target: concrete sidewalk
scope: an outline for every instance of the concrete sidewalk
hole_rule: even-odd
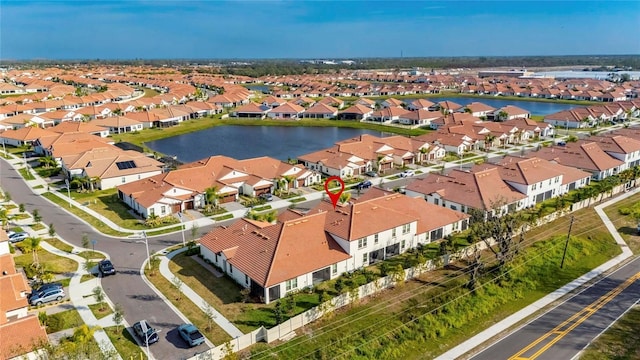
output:
[[[504,332],[533,314],[574,290],[633,256],[633,254],[613,224],[603,211],[603,209],[617,202],[627,198],[640,192],[640,187],[636,189],[596,206],[595,210],[615,240],[617,244],[621,247],[622,253],[598,267],[533,303],[483,331],[436,358],[438,360],[451,360],[459,358],[487,342],[495,336]]]
[[[240,330],[221,314],[211,306],[210,307],[214,315],[214,322],[232,337],[235,338],[245,335]],[[174,251],[162,257],[159,267],[161,275],[171,282],[173,281],[174,276],[169,267],[170,260],[175,256],[187,250],[185,247]],[[184,295],[203,311],[205,311],[205,307],[206,301],[193,290],[185,284],[183,283],[180,290]]]

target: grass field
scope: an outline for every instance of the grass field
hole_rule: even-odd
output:
[[[637,194],[617,203],[615,207],[609,207],[605,209],[605,212],[615,226],[620,234],[634,254],[640,254],[640,237],[637,233],[637,227],[638,221],[634,218],[632,214],[626,215],[622,215],[618,209],[640,207],[640,194]]]
[[[146,353],[142,348],[138,346],[135,340],[126,328],[122,326],[118,327],[108,327],[103,329],[114,345],[123,360],[143,360],[147,359]]]
[[[47,321],[47,327],[46,329],[48,334],[54,333],[59,331],[76,327],[82,325],[83,323],[82,319],[79,314],[77,310],[73,309],[53,314],[48,316]]]

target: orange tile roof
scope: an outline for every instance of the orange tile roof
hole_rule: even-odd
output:
[[[333,264],[351,258],[324,230],[326,212],[320,212],[313,214],[295,218],[280,223],[264,225],[253,222],[246,219],[241,219],[227,228],[220,227],[213,230],[201,238],[201,244],[215,253],[223,253],[229,257],[228,262],[250,277],[254,281],[264,287],[269,287],[304,274],[327,267]]]
[[[48,343],[48,338],[45,329],[40,324],[36,315],[30,315],[25,317],[19,318],[0,325],[0,359],[7,359],[28,353],[43,346]]]

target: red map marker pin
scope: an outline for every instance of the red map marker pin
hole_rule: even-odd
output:
[[[331,200],[332,203],[334,208],[335,209],[340,196],[343,192],[344,191],[345,185],[342,179],[338,176],[330,176],[332,177],[327,178],[324,185],[325,191],[328,195]],[[341,189],[337,192],[336,193],[332,193],[329,189],[329,183],[333,181],[337,181],[341,186]]]

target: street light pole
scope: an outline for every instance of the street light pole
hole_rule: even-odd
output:
[[[65,182],[68,194],[68,199],[70,209],[72,207],[70,193],[70,184],[68,179],[66,178],[65,177]]]
[[[143,231],[143,233],[145,240],[146,250],[147,254],[147,258],[148,270],[151,270],[150,263],[150,257],[148,244],[148,240],[147,236],[146,231]]]
[[[178,215],[180,219],[181,225],[181,232],[183,244],[183,246],[186,246],[185,235],[185,227],[183,221],[183,216],[181,212],[179,212]]]

